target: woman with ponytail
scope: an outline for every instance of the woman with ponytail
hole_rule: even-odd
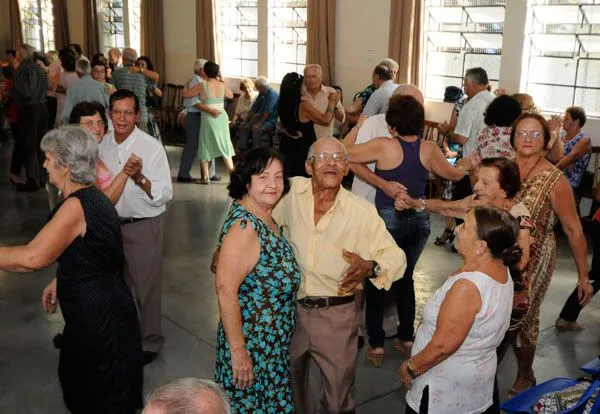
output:
[[[457,228],[456,248],[464,260],[464,264],[437,290],[424,306],[422,324],[417,330],[411,358],[400,365],[398,376],[407,390],[407,413],[425,412],[430,413],[460,412],[469,413],[487,413],[493,410],[493,389],[497,364],[496,349],[503,339],[510,323],[514,290],[509,268],[517,265],[521,259],[521,249],[518,245],[519,223],[509,212],[490,206],[477,206],[466,215],[464,224]]]

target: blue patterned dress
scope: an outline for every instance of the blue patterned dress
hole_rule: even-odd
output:
[[[240,220],[243,229],[249,222],[257,232],[261,247],[260,257],[256,266],[246,277],[240,287],[238,296],[241,309],[242,327],[246,343],[246,348],[252,361],[255,379],[253,385],[242,390],[235,387],[232,379],[231,358],[229,346],[220,320],[218,329],[215,380],[223,386],[231,402],[234,413],[290,413],[294,412],[290,379],[290,363],[288,350],[295,327],[296,309],[296,292],[300,283],[300,269],[294,257],[293,250],[280,229],[280,238],[275,234],[270,227],[239,204],[234,202],[223,225],[219,241],[219,246],[232,225]]]

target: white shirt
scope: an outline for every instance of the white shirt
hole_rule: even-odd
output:
[[[468,100],[459,113],[454,133],[468,138],[468,140],[463,146],[463,156],[471,155],[477,145],[478,136],[484,127],[484,115],[487,107],[495,97],[491,92],[485,90],[480,92]]]
[[[137,185],[129,178],[121,196],[115,207],[120,218],[146,218],[155,217],[163,213],[166,209],[166,203],[172,199],[173,191],[170,170],[167,155],[162,145],[153,137],[135,127],[134,131],[121,144],[117,144],[114,137],[114,130],[107,133],[99,146],[99,156],[115,177],[125,165],[131,154],[135,154],[143,160],[142,174],[151,182],[152,199]]]
[[[482,272],[463,272],[448,278],[445,282],[424,305],[422,322],[417,330],[411,356],[415,355],[422,351],[431,340],[435,331],[440,310],[447,293],[457,280],[466,279],[475,284],[480,294],[482,305],[465,340],[456,352],[440,363],[413,380],[412,387],[406,395],[407,404],[418,412],[424,387],[429,385],[429,413],[462,413],[467,414],[481,413],[492,405],[493,398],[494,378],[497,366],[496,348],[502,341],[509,326],[513,300],[514,289],[512,280],[509,273],[507,283],[501,284]]]
[[[322,113],[325,113],[329,104],[328,98],[330,93],[338,93],[334,88],[322,85],[321,86],[320,90],[314,98],[312,96],[306,89],[305,84],[302,87],[303,90],[302,99],[312,103],[314,107]],[[314,127],[316,139],[333,135],[334,124],[336,120],[335,112],[333,118],[328,126],[317,125],[315,122]],[[336,105],[336,109],[341,112],[343,116],[340,122],[345,122],[345,111],[341,101]]]
[[[359,129],[355,144],[359,144],[367,142],[376,137],[387,137],[391,138],[385,118],[385,114],[377,114],[379,115],[370,116]],[[374,204],[375,200],[376,188],[366,182],[356,175],[355,176],[353,182],[351,191],[356,194],[364,198],[372,204]],[[367,164],[367,165],[370,170],[374,172],[375,170],[375,162]]]

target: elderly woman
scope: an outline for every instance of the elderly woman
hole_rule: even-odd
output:
[[[485,126],[480,133],[477,139],[477,143],[475,148],[473,154],[483,158],[502,157],[510,159],[515,159],[514,150],[510,142],[510,136],[512,124],[521,114],[521,107],[518,101],[510,96],[506,95],[500,95],[491,102],[486,109],[484,120]]]
[[[219,241],[219,252],[216,270],[216,285],[220,314],[217,343],[216,381],[223,386],[231,401],[233,409],[238,414],[261,412],[286,413],[294,411],[290,381],[290,364],[288,350],[294,330],[296,309],[296,292],[300,283],[300,269],[295,259],[292,248],[271,215],[272,210],[280,199],[290,189],[281,156],[271,149],[257,148],[244,153],[237,164],[228,187],[230,195],[234,200],[224,224]]]
[[[434,143],[420,139],[424,126],[424,108],[414,97],[406,95],[397,95],[390,98],[389,106],[385,116],[392,138],[376,138],[364,143],[348,147],[348,152],[351,162],[358,163],[376,162],[375,174],[384,180],[399,182],[405,186],[409,195],[420,200],[422,206],[415,210],[399,211],[394,208],[394,200],[378,187],[376,191],[375,204],[389,231],[400,248],[405,251],[407,258],[407,266],[403,278],[394,283],[397,310],[400,323],[395,344],[396,349],[409,353],[413,342],[415,311],[415,298],[413,276],[413,271],[430,233],[429,215],[425,210],[425,190],[430,171],[446,179],[455,181],[463,178],[468,173],[463,167],[457,168],[451,166],[446,160],[440,149]],[[370,347],[367,351],[367,358],[375,366],[381,366],[384,353],[383,344],[385,335],[382,327],[385,293],[368,284],[365,289],[366,299],[366,324]]]
[[[91,75],[93,79],[100,83],[104,86],[105,93],[110,94],[114,93],[117,89],[113,85],[107,82],[108,68],[105,60],[98,59],[96,60],[92,60],[91,65]]]
[[[239,87],[242,93],[239,97],[237,103],[232,123],[236,123],[243,122],[251,109],[254,102],[258,96],[258,92],[255,90],[254,83],[251,79],[247,78],[241,78]]]
[[[130,292],[121,275],[123,251],[122,237],[119,218],[110,200],[94,186],[98,145],[95,139],[81,127],[66,126],[49,132],[42,140],[41,147],[46,157],[44,165],[48,173],[49,181],[61,191],[64,198],[51,213],[49,221],[32,241],[25,246],[0,248],[0,270],[25,273],[42,269],[58,261],[57,276],[44,291],[42,301],[45,311],[55,312],[57,297],[66,323],[58,370],[65,405],[73,413],[135,413],[141,406],[142,374],[142,356],[140,332],[136,309]]]
[[[586,117],[585,110],[580,107],[573,106],[566,109],[560,134],[560,138],[564,146],[564,157],[555,166],[563,171],[574,191],[580,187],[582,177],[587,168],[590,158],[590,154],[592,149],[590,136],[581,130],[586,122]]]
[[[587,254],[586,243],[577,211],[572,189],[566,177],[543,156],[544,149],[550,140],[550,131],[546,121],[541,115],[525,113],[515,121],[510,138],[516,152],[516,158],[522,183],[521,188],[515,199],[523,203],[531,213],[532,226],[531,235],[534,241],[531,247],[530,260],[524,271],[530,284],[529,310],[523,321],[513,345],[518,364],[518,373],[510,393],[515,394],[532,386],[536,382],[532,368],[539,331],[539,311],[553,273],[556,257],[556,242],[553,230],[557,216],[567,236],[575,261],[578,277],[578,300],[583,307],[590,300],[593,290],[587,271]]]
[[[513,283],[507,267],[520,261],[520,249],[517,245],[519,225],[516,219],[507,212],[490,206],[478,206],[468,213],[463,224],[457,228],[457,249],[465,263],[439,288],[424,306],[422,323],[417,331],[411,357],[400,366],[398,374],[403,386],[409,390],[406,396],[407,413],[425,412],[430,413],[486,413],[492,411],[494,378],[497,363],[495,349],[500,343],[509,325],[513,292]]]
[[[122,54],[120,49],[114,47],[109,49],[107,54],[108,56],[108,67],[109,71],[108,72],[107,77],[109,80],[111,76],[113,71],[117,68],[122,66]]]

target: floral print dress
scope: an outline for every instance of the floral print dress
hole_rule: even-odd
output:
[[[219,246],[232,225],[238,221],[243,228],[249,224],[257,231],[261,247],[260,257],[256,266],[245,278],[239,289],[238,297],[241,309],[242,328],[246,342],[246,348],[252,361],[255,379],[253,385],[242,390],[237,388],[233,382],[230,350],[221,320],[218,329],[215,380],[225,388],[235,414],[247,413],[290,413],[294,412],[290,379],[290,362],[288,350],[295,327],[296,309],[296,292],[300,284],[300,268],[295,259],[292,247],[285,238],[281,229],[277,236],[270,227],[235,201],[229,211],[220,235]]]
[[[511,127],[486,126],[481,132],[479,136],[476,148],[473,154],[481,156],[481,158],[488,158],[503,157],[512,160],[515,158],[515,152],[510,142]]]

